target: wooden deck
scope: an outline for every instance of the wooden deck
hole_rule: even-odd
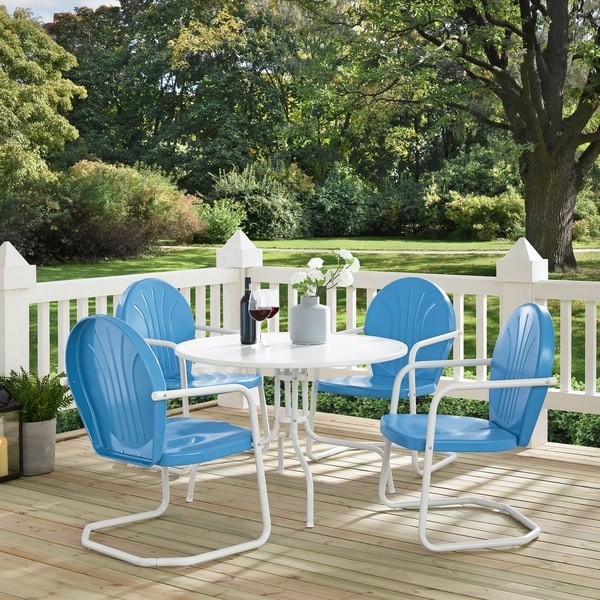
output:
[[[435,493],[451,495],[467,491],[507,499],[543,527],[539,540],[518,549],[442,554],[429,553],[418,543],[415,511],[388,511],[377,499],[378,457],[370,452],[347,452],[314,465],[316,496],[314,529],[305,529],[305,480],[287,445],[286,474],[278,474],[275,449],[265,454],[273,525],[271,540],[257,550],[191,568],[141,568],[86,550],[79,545],[83,523],[125,511],[155,507],[159,493],[158,474],[98,459],[84,436],[57,443],[57,469],[51,474],[0,484],[0,599],[51,598],[86,600],[106,598],[160,600],[174,598],[244,600],[267,597],[284,600],[449,599],[522,600],[600,599],[600,450],[551,445],[517,454],[464,456],[434,477]],[[184,552],[258,528],[258,513],[250,460],[242,456],[233,463],[211,463],[198,483],[195,503],[184,503],[185,479],[173,479],[173,505],[164,518],[119,531],[127,548],[147,544]],[[377,422],[323,414],[319,420],[328,429],[353,435],[362,430],[377,436]],[[404,456],[398,462],[396,488],[414,496],[419,485]],[[442,538],[457,523],[456,511],[435,514],[433,528]],[[493,530],[489,515],[472,514],[459,525],[468,530]],[[214,407],[201,414],[244,422],[245,412]]]

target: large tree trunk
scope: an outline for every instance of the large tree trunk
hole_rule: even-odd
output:
[[[562,271],[577,270],[577,265],[572,244],[573,215],[577,195],[583,183],[577,176],[576,164],[573,157],[560,156],[551,158],[547,155],[543,158],[535,153],[525,153],[521,161],[521,174],[525,187],[526,225],[526,237],[543,258],[548,259],[549,271]]]

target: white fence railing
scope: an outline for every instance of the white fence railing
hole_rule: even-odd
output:
[[[296,268],[262,266],[262,253],[241,232],[237,232],[224,247],[217,251],[217,266],[213,268],[36,283],[35,266],[30,266],[8,242],[0,246],[0,375],[22,366],[40,373],[64,370],[64,350],[69,331],[78,319],[93,313],[112,313],[123,291],[133,280],[150,276],[163,278],[179,288],[189,301],[200,323],[237,328],[239,323],[239,306],[244,276],[251,275],[253,283],[280,288],[289,307],[297,301],[296,293],[288,284]],[[522,238],[497,264],[497,277],[481,277],[432,274],[422,274],[441,286],[453,300],[458,325],[465,333],[454,345],[454,358],[465,357],[465,340],[472,342],[470,355],[488,356],[500,324],[514,308],[524,302],[533,301],[547,304],[555,321],[557,338],[557,373],[560,379],[559,387],[548,394],[545,408],[600,414],[600,395],[597,390],[598,378],[597,318],[600,299],[600,282],[550,281],[547,275],[547,262]],[[406,274],[396,272],[377,272],[360,270],[356,275],[354,287],[345,290],[345,305],[340,305],[340,291],[328,290],[327,302],[332,314],[332,327],[339,330],[362,324],[363,314],[358,307],[367,305],[378,290],[390,281]],[[278,331],[287,317],[283,309],[273,320],[272,327]],[[534,443],[545,440],[545,420],[541,419]],[[572,381],[575,376],[583,385],[583,390],[574,390]]]

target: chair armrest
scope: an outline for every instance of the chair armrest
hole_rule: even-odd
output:
[[[346,335],[359,334],[364,332],[364,328],[362,326],[360,327],[359,327],[343,330],[335,333],[335,335]]]
[[[183,388],[175,390],[168,390],[154,391],[151,396],[152,400],[156,402],[165,401],[171,399],[180,399],[184,397],[194,397],[236,392],[243,394],[246,399],[250,421],[250,425],[254,445],[258,447],[261,443],[261,435],[256,404],[250,390],[244,386],[239,384],[224,384],[222,385],[208,386],[200,388]]]
[[[196,324],[194,328],[198,331],[205,331],[214,333],[227,334],[239,334],[240,330],[219,327],[203,325]]]
[[[458,367],[489,366],[491,363],[491,358],[481,358],[477,359],[445,360],[419,361],[410,362],[401,369],[396,375],[392,389],[390,411],[393,414],[397,412],[399,400],[399,394],[402,382],[405,376],[417,369],[434,368],[453,368]],[[409,398],[411,406],[410,405],[411,412],[416,412],[415,399],[412,394]]]
[[[557,383],[557,379],[551,376],[550,377],[500,380],[487,380],[483,381],[471,380],[457,382],[450,384],[443,389],[435,392],[431,404],[430,411],[436,411],[442,397],[446,397],[451,393],[459,390],[478,389],[497,389],[527,387],[549,387]]]
[[[156,339],[152,338],[145,338],[145,341],[150,345],[166,347],[170,348],[175,349],[176,345],[175,343],[167,340]]]
[[[415,362],[416,362],[416,355],[418,351],[424,347],[443,341],[444,341],[458,337],[463,334],[462,330],[456,330],[451,332],[450,332],[436,336],[430,337],[415,343],[412,347],[409,355],[408,362],[409,364]]]

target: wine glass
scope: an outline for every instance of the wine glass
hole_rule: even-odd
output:
[[[257,343],[264,345],[261,332],[262,322],[270,316],[271,312],[270,300],[268,294],[269,290],[263,290],[259,288],[252,291],[250,295],[248,307],[248,313],[257,323]]]
[[[270,319],[276,315],[279,311],[280,306],[279,301],[279,289],[270,289],[266,291],[268,300],[268,304],[270,307],[270,312],[267,318],[267,334],[269,334],[269,325]],[[267,340],[262,342],[268,346],[268,335]]]

